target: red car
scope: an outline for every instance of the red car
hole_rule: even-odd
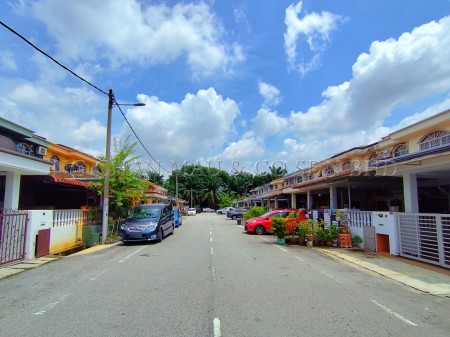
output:
[[[273,210],[266,213],[258,217],[247,219],[245,223],[245,231],[248,233],[254,233],[259,235],[272,232],[272,217],[281,217],[285,218],[292,212],[298,213],[301,211],[294,209],[276,209],[278,210]]]

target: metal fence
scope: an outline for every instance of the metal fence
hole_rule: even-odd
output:
[[[27,213],[20,213],[8,214],[0,213],[0,265],[24,259],[25,251],[25,243],[27,227]]]
[[[403,213],[398,213],[399,238],[400,244],[400,255],[406,257],[418,260],[425,262],[442,266],[446,268],[450,268],[450,215],[435,214]]]

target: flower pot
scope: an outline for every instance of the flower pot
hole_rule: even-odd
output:
[[[294,237],[292,237],[288,239],[288,244],[291,245],[297,245],[298,243],[298,239]]]
[[[313,246],[313,240],[308,240],[306,241],[306,245],[308,248],[312,248]]]
[[[285,238],[278,238],[277,236],[277,244],[284,245],[285,245]]]

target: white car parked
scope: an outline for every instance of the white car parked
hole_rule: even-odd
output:
[[[188,216],[192,215],[196,215],[196,213],[197,213],[195,208],[189,208],[187,214]]]

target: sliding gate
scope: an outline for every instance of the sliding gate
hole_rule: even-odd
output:
[[[8,214],[0,213],[0,265],[15,261],[24,259],[25,249],[25,242],[27,222],[27,213],[18,213]]]
[[[442,266],[446,268],[450,268],[450,215],[440,214],[398,213],[398,221],[400,248],[400,255],[406,257]]]

